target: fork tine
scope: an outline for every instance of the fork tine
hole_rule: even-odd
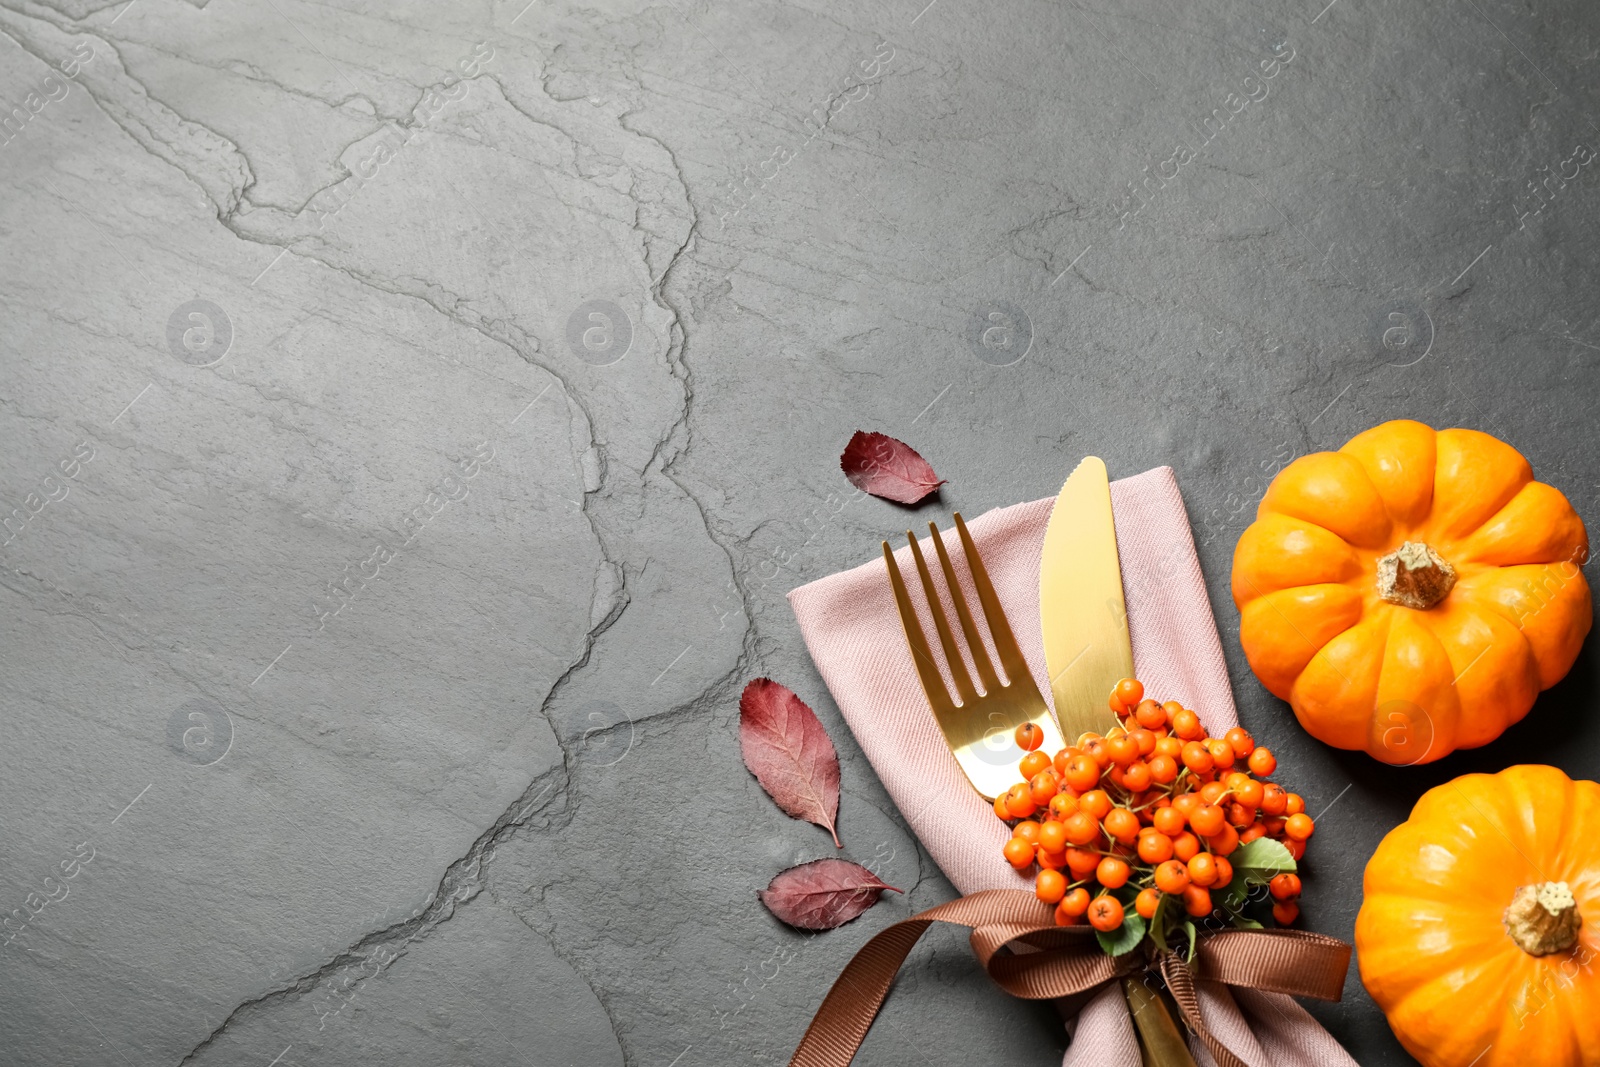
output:
[[[950,558],[936,524],[930,521],[929,528],[947,586],[951,593],[962,631],[972,655],[976,669],[986,694],[995,692],[999,687],[999,681],[967,604],[965,593],[961,591],[954,572]]]
[[[900,618],[920,681],[936,718],[942,718],[955,710],[910,599],[899,568],[894,559],[889,542],[883,541],[883,551]]]
[[[946,659],[955,682],[961,705],[967,706],[977,699],[977,692],[973,685],[951,631],[930,572],[915,535],[907,530],[907,537],[911,547],[913,557]],[[960,598],[959,588],[952,587],[952,598]]]
[[[1002,666],[1006,672],[1008,684],[1015,684],[1019,678],[1029,675],[1029,669],[1007,620],[974,542],[961,515],[956,512],[954,519],[972,573],[975,586]]]

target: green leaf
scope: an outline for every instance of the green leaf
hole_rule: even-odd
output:
[[[1129,909],[1121,927],[1109,933],[1096,931],[1097,940],[1102,948],[1108,955],[1117,956],[1127,953],[1138,947],[1146,932],[1146,921],[1136,913]]]
[[[1264,929],[1263,924],[1240,913],[1232,913],[1229,917],[1230,925],[1237,929],[1254,930]]]
[[[1153,943],[1161,950],[1168,950],[1168,937],[1180,899],[1163,893],[1149,925],[1149,935]]]
[[[1186,957],[1186,961],[1192,962],[1195,955],[1197,934],[1197,930],[1193,922],[1186,920],[1183,924],[1183,928],[1187,931],[1188,939],[1188,949]]]
[[[1237,912],[1242,906],[1250,892],[1250,884],[1236,873],[1234,879],[1222,890],[1213,894],[1213,900],[1215,907],[1230,914]]]
[[[1262,837],[1238,847],[1229,858],[1234,874],[1234,884],[1244,882],[1265,883],[1278,873],[1293,872],[1297,869],[1296,862],[1281,843]]]

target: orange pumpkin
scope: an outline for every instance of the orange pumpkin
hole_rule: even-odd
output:
[[[1586,527],[1561,492],[1535,480],[1524,456],[1490,435],[1467,429],[1434,430],[1415,421],[1393,421],[1365,431],[1335,452],[1315,453],[1293,461],[1274,479],[1234,553],[1232,593],[1241,613],[1241,643],[1254,672],[1270,692],[1288,701],[1310,734],[1337,748],[1365,750],[1384,762],[1409,765],[1437,760],[1453,750],[1485,745],[1526,714],[1540,691],[1559,681],[1571,667],[1593,620],[1589,590],[1580,568],[1588,556]]]
[[[1516,766],[1495,775],[1470,774],[1426,792],[1407,821],[1388,834],[1366,867],[1364,901],[1354,929],[1361,979],[1405,1048],[1427,1067],[1578,1067],[1600,1063],[1600,823],[1600,783],[1572,780],[1551,766]]]

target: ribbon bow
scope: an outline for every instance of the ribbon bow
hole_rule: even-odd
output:
[[[1349,944],[1321,934],[1287,930],[1265,931],[1229,930],[1207,935],[1197,943],[1194,966],[1173,954],[1106,956],[1088,927],[1056,927],[1052,908],[1022,890],[986,890],[934,907],[882,930],[858,951],[829,991],[790,1062],[790,1067],[848,1067],[862,1043],[907,955],[934,921],[971,927],[970,941],[980,962],[1000,987],[1013,996],[1034,1000],[1053,999],[1087,992],[1114,980],[1146,970],[1159,971],[1190,1029],[1205,1043],[1219,1067],[1249,1067],[1209,1032],[1202,1021],[1195,980],[1204,979],[1266,991],[1333,1001],[1339,1000],[1352,951]],[[1023,952],[1001,951],[1019,943],[1029,947]]]

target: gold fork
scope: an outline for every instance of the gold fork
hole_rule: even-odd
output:
[[[953,517],[1006,682],[999,681],[958,582],[938,528],[930,521],[929,529],[967,649],[984,691],[977,692],[955,641],[919,543],[910,530],[907,537],[944,656],[955,684],[960,703],[950,697],[887,541],[881,543],[902,626],[925,693],[946,741],[969,781],[985,799],[992,800],[1021,780],[1017,766],[1024,752],[1015,740],[1015,728],[1030,722],[1044,730],[1042,750],[1051,754],[1065,747],[1060,730],[1036,686],[973,541],[959,512]],[[1165,993],[1158,994],[1131,976],[1121,981],[1147,1067],[1195,1067]]]
[[[911,530],[907,537],[940,644],[956,688],[955,698],[948,692],[887,541],[883,542],[884,555],[904,631],[924,691],[948,745],[970,782],[985,799],[992,800],[1019,781],[1017,766],[1024,753],[1014,737],[1018,727],[1031,722],[1043,731],[1041,748],[1050,754],[1064,747],[1061,732],[1033,679],[964,521],[958,512],[953,518],[1006,682],[1000,681],[956,577],[939,529],[931,521],[928,526],[966,647],[983,691],[975,687],[946,616],[920,545]]]

